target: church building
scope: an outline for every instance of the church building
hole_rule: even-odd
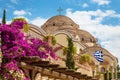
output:
[[[60,15],[56,15],[58,16],[54,16],[49,19],[41,26],[36,26],[32,24],[29,24],[30,28],[30,31],[27,33],[25,34],[28,35],[30,37],[39,38],[43,39],[47,37],[48,40],[47,40],[49,44],[53,49],[58,58],[58,60],[52,60],[54,59],[45,60],[50,62],[50,64],[58,64],[59,66],[58,70],[54,70],[56,71],[52,73],[50,70],[51,69],[39,69],[40,73],[36,74],[35,80],[93,80],[91,79],[101,80],[105,80],[116,79],[117,77],[117,69],[116,69],[118,62],[117,58],[111,54],[108,50],[104,49],[99,43],[98,45],[98,40],[92,35],[88,32],[84,30],[80,29],[79,25],[75,23],[72,19],[66,16]],[[73,43],[74,47],[76,47],[76,53],[74,56],[75,64],[75,68],[76,66],[77,70],[73,72],[75,73],[76,71],[76,75],[75,75],[69,72],[70,73],[65,73],[62,69],[64,69],[66,66],[65,62],[66,58],[66,56],[63,49],[66,47],[68,47],[68,42],[67,37],[71,38]],[[91,61],[92,62],[88,63],[84,61],[81,64],[80,62],[80,58],[85,54],[86,54],[90,57]],[[88,77],[87,79],[83,78],[77,78],[80,76],[75,76],[77,75],[77,72],[82,75],[84,75],[87,77]],[[53,44],[53,39],[57,40],[56,41],[56,44]],[[92,78],[89,79],[89,76],[90,77]],[[61,69],[61,71],[59,70]],[[66,78],[67,75],[67,79]],[[43,71],[40,71],[41,70]]]

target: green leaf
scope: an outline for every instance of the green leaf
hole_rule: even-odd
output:
[[[68,47],[64,47],[66,48],[63,48],[63,55],[67,55]]]
[[[27,23],[26,25],[25,23],[24,28],[24,32],[28,32],[30,28]]]
[[[46,35],[43,39],[43,41],[48,42],[48,40],[49,36],[51,36],[52,38],[52,45],[55,45],[57,42],[55,36],[54,36],[48,35],[47,37]]]
[[[80,57],[79,61],[81,64],[86,62],[90,63],[91,61],[91,60],[90,56],[86,53],[85,53]]]
[[[52,44],[55,45],[57,41],[56,42],[55,36],[52,36]]]
[[[25,22],[27,22],[25,18],[15,18],[11,21],[14,22],[18,20]]]
[[[77,52],[77,48],[75,47],[73,47],[73,57]]]
[[[73,52],[74,54],[73,43],[73,42],[71,38],[67,37],[68,42],[68,46],[66,50],[65,48],[66,58],[66,65],[68,68],[69,69],[74,69],[75,71],[75,65],[74,56]]]

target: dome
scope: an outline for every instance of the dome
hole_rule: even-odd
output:
[[[97,51],[101,51],[103,54],[103,60],[104,58],[103,62],[107,60],[109,63],[113,61],[117,61],[116,57],[115,57],[108,51],[100,46],[96,45],[97,46],[89,47],[85,48],[82,52],[81,50],[81,54],[87,53],[88,54],[92,56],[94,56],[94,53]]]
[[[73,20],[66,16],[60,15],[56,16],[51,17],[53,18],[48,19],[44,25],[48,25],[46,26],[50,25],[54,25],[52,26],[57,25],[65,25],[66,24],[71,26],[72,25],[73,26],[77,24],[73,21]]]
[[[81,41],[81,42],[85,43],[83,42],[87,43],[85,42],[91,42],[96,43],[97,41],[97,39],[92,36],[89,32],[79,29],[78,28],[77,33]]]
[[[95,45],[97,46],[89,47],[85,48],[81,53],[81,54],[86,53],[92,54],[96,51],[102,51],[104,55],[114,56],[110,53],[110,52],[103,48],[99,45]]]
[[[45,24],[40,27],[46,32],[49,33],[51,33],[58,30],[62,30],[69,29],[74,30],[72,29],[78,28],[78,26],[73,20],[66,16],[60,15],[56,16],[54,16],[46,21],[47,22],[43,23]],[[48,32],[48,30],[49,30],[49,31]]]

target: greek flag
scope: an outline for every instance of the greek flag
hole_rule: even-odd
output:
[[[95,57],[99,62],[103,62],[103,55],[102,51],[95,51],[94,54]]]

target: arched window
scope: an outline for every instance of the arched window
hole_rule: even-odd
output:
[[[70,25],[73,26],[73,24]]]
[[[103,67],[102,66],[101,71],[102,74],[105,73],[105,68]]]
[[[81,41],[84,41],[84,38],[82,36]]]
[[[55,26],[55,23],[53,23],[53,26]]]

